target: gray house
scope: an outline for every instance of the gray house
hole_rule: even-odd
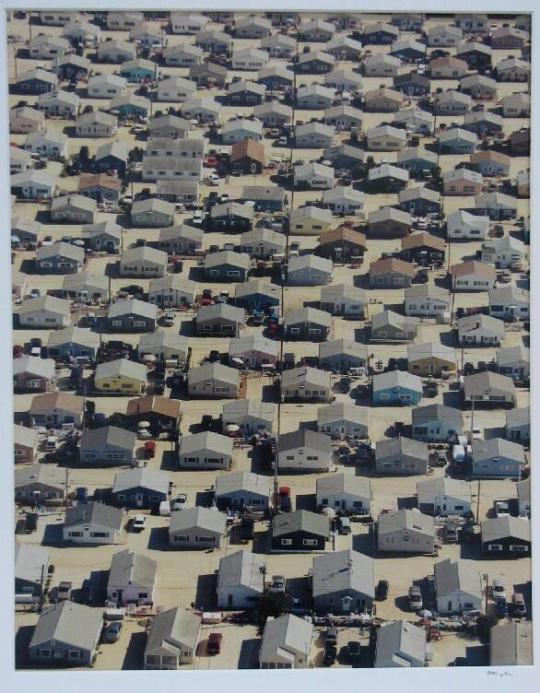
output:
[[[464,377],[463,396],[465,404],[472,404],[473,399],[476,407],[483,405],[498,407],[511,407],[516,405],[516,391],[514,383],[511,378],[500,374],[486,371],[469,375]]]
[[[334,284],[322,287],[320,306],[322,310],[344,318],[359,319],[363,319],[368,301],[366,292],[362,289],[346,284]]]
[[[171,226],[174,222],[174,213],[175,211],[174,204],[157,198],[147,198],[149,199],[139,200],[134,202],[131,208],[130,217],[132,226],[143,227],[158,227]]]
[[[528,445],[530,441],[530,407],[522,407],[506,412],[506,437],[510,440],[524,445]]]
[[[195,328],[198,336],[222,337],[238,337],[241,329],[245,326],[245,313],[244,309],[225,303],[217,303],[209,305],[201,306],[198,310],[195,319]]]
[[[36,504],[41,505],[45,505],[47,500],[62,499],[65,497],[66,486],[65,471],[56,466],[46,465],[38,463],[34,464],[21,466],[16,468],[15,473],[15,502],[27,505]]]
[[[70,325],[71,319],[70,302],[67,300],[47,295],[34,298],[24,299],[17,313],[18,323],[21,328],[32,329],[58,329],[66,327]]]
[[[524,448],[520,444],[501,438],[491,438],[493,439],[475,441],[473,445],[471,475],[477,478],[494,479],[520,478],[524,466],[526,462]]]
[[[394,476],[401,475],[408,475],[425,474],[427,471],[429,455],[428,445],[422,442],[404,437],[400,438],[381,440],[376,443],[376,472],[380,474],[389,474]]]
[[[102,631],[103,621],[101,611],[69,601],[64,601],[48,607],[41,613],[28,647],[28,655],[32,662],[42,664],[53,663],[57,666],[61,664],[80,667],[89,666],[93,663]]]
[[[333,268],[333,264],[331,260],[313,255],[312,253],[307,255],[293,256],[289,259],[287,270],[287,281],[289,285],[300,286],[312,286],[325,285],[331,280]]]
[[[194,255],[201,251],[204,233],[202,229],[190,226],[186,224],[180,224],[182,225],[159,229],[157,240],[149,240],[147,245],[166,252],[171,255]]]
[[[331,465],[332,453],[331,440],[329,436],[306,429],[299,430],[283,434],[279,438],[277,460],[279,470],[307,472],[322,471],[328,471]]]
[[[94,466],[132,465],[134,459],[137,440],[135,433],[115,426],[106,426],[99,428],[85,430],[81,439],[80,450],[80,460],[82,464]]]
[[[377,538],[378,550],[382,552],[412,553],[419,554],[434,554],[436,530],[433,516],[422,514],[417,508],[383,512],[378,517]]]
[[[343,402],[336,402],[325,406],[320,406],[317,410],[317,427],[320,432],[329,435],[334,439],[357,438],[363,438],[368,436],[368,412],[366,408],[357,406]]]
[[[331,508],[336,512],[342,514],[368,514],[371,510],[373,495],[372,486],[369,479],[351,474],[334,474],[316,479],[316,497],[317,507],[323,507]]]
[[[217,363],[209,363],[191,369],[188,376],[188,394],[191,396],[197,396],[205,398],[215,398],[220,399],[237,398],[239,395],[240,379],[240,375],[237,369]]]
[[[483,594],[481,577],[479,571],[470,564],[459,560],[446,559],[435,563],[434,568],[436,599],[438,613],[443,615],[452,614],[458,614],[464,611],[477,610],[482,610]]]
[[[50,208],[50,216],[52,221],[61,223],[80,224],[92,224],[96,221],[97,203],[94,199],[77,194],[71,194],[69,195],[57,197],[52,200]]]
[[[496,361],[498,372],[504,375],[511,377],[516,383],[520,383],[528,381],[530,376],[530,350],[521,344],[516,346],[503,348],[497,350],[495,359]]]
[[[196,283],[186,278],[179,275],[167,275],[161,278],[152,279],[149,284],[148,291],[148,301],[163,308],[190,306],[195,302],[197,287]]]
[[[67,508],[63,528],[63,540],[70,544],[95,545],[116,544],[125,539],[124,529],[125,515],[122,510],[105,504],[101,502],[90,502]]]
[[[319,345],[319,367],[325,370],[329,370],[335,373],[348,373],[351,368],[363,368],[367,367],[368,359],[368,346],[349,339],[338,339],[327,342],[324,342]]]
[[[177,670],[182,664],[191,664],[194,660],[200,635],[201,623],[201,617],[185,609],[177,607],[158,612],[154,618],[148,635],[144,652],[144,670]]]
[[[370,341],[375,342],[404,342],[411,341],[415,339],[419,323],[419,319],[415,317],[406,317],[387,309],[386,309],[374,315],[371,320]]]
[[[403,620],[383,624],[376,632],[375,657],[374,668],[392,668],[401,667],[406,668],[426,666],[428,655],[427,637],[425,629]]]
[[[417,482],[418,509],[423,513],[435,516],[448,516],[452,515],[467,516],[471,514],[472,508],[472,497],[471,486],[467,481],[445,477],[436,477]]]
[[[430,404],[423,406],[414,408],[412,412],[412,437],[417,440],[428,442],[448,442],[455,439],[457,435],[463,434],[463,413],[461,410],[446,406],[442,404]]]
[[[87,357],[92,360],[95,359],[99,346],[99,335],[87,328],[82,328],[72,325],[58,331],[50,333],[47,343],[48,356],[55,359],[68,362],[72,361],[78,357]]]
[[[47,548],[40,546],[24,543],[15,542],[15,603],[22,598],[23,604],[29,597],[33,597],[36,602],[41,598],[44,589],[50,563],[51,553]]]
[[[254,608],[264,592],[265,559],[248,551],[241,550],[220,558],[217,579],[217,604],[220,609],[247,609]]]
[[[194,507],[174,512],[171,516],[168,533],[170,545],[175,548],[184,549],[194,549],[205,550],[211,548],[220,548],[222,540],[226,533],[226,515],[212,508]]]
[[[505,326],[502,320],[486,315],[480,313],[462,317],[456,321],[456,326],[459,345],[470,346],[480,346],[485,347],[494,346],[498,346],[504,338],[505,334]]]
[[[273,429],[277,406],[275,403],[263,402],[259,399],[249,398],[251,399],[241,399],[225,403],[223,407],[222,420],[225,430],[228,425],[238,426],[241,433],[247,437],[255,433],[272,432]]]
[[[107,600],[120,607],[131,605],[152,605],[154,600],[154,593],[158,565],[156,561],[143,554],[128,549],[115,553],[112,558],[107,585]]]
[[[178,450],[178,465],[180,469],[189,469],[210,470],[219,469],[226,470],[230,469],[232,463],[233,447],[233,442],[231,438],[211,431],[207,431],[198,433],[186,435],[181,438]]]
[[[505,667],[517,665],[533,665],[533,625],[531,621],[515,621],[513,622],[501,622],[491,628],[489,649],[490,655],[490,666],[501,667]]]
[[[215,487],[215,497],[218,508],[222,509],[233,508],[242,509],[248,507],[252,507],[256,509],[263,510],[268,506],[271,490],[271,480],[268,476],[264,476],[250,472],[245,471],[226,473],[216,478]]]
[[[283,326],[285,339],[289,340],[312,341],[322,341],[326,339],[330,333],[332,322],[332,318],[327,312],[311,307],[292,310],[286,312],[284,316]]]
[[[317,612],[325,614],[332,613],[363,613],[370,612],[375,596],[374,562],[372,558],[353,550],[346,550],[315,557],[313,561],[312,576],[312,591],[314,607]]]

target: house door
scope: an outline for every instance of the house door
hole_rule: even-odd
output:
[[[144,499],[144,497],[143,493],[138,493],[135,495],[135,499],[136,507],[141,508],[143,505]]]
[[[231,607],[233,606],[233,596],[234,595],[230,594],[228,596],[228,606]]]
[[[343,596],[341,600],[342,606],[342,610],[344,613],[348,613],[351,611],[352,599],[350,596]]]

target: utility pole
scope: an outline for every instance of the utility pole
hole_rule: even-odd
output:
[[[69,482],[69,468],[66,463],[65,472],[65,509],[67,513],[68,505]]]

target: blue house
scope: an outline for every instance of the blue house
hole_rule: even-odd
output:
[[[438,167],[438,158],[435,153],[419,147],[403,150],[398,152],[396,165],[409,171],[410,176],[415,177],[424,175],[431,172]]]
[[[133,118],[148,117],[150,110],[150,102],[147,98],[130,94],[127,95],[116,97],[111,102],[109,111],[114,115],[117,114],[121,117],[126,118]]]
[[[473,153],[476,149],[478,142],[477,134],[461,128],[455,127],[440,133],[438,146],[440,154],[456,154]]]
[[[430,94],[431,84],[430,79],[424,75],[416,73],[415,71],[402,75],[398,75],[394,77],[394,89],[410,96],[418,96]]]
[[[137,59],[125,62],[121,65],[119,74],[130,82],[133,83],[138,83],[155,80],[156,74],[156,67],[153,62],[142,59]]]
[[[47,345],[48,356],[57,360],[68,362],[72,361],[78,357],[86,357],[94,361],[99,347],[99,335],[87,328],[82,328],[75,326],[69,326],[64,329],[50,333]]]
[[[150,509],[154,507],[158,507],[161,502],[168,499],[169,491],[169,474],[160,470],[151,470],[147,468],[136,468],[116,473],[111,493],[111,503],[117,507],[140,508]]]
[[[58,79],[57,75],[40,68],[29,71],[20,76],[15,85],[16,91],[19,93],[32,94],[36,95],[53,91],[57,88]]]
[[[239,307],[243,308],[250,313],[256,310],[266,311],[280,304],[280,298],[281,290],[278,286],[266,281],[258,279],[254,279],[244,283],[240,283],[236,285],[234,304]]]
[[[373,404],[381,406],[398,406],[417,405],[420,401],[422,397],[422,379],[418,376],[402,371],[396,370],[374,375],[373,380]]]
[[[128,158],[128,147],[126,143],[119,141],[105,144],[98,148],[95,158],[95,167],[97,172],[105,172],[109,170],[117,170],[119,178],[125,177]]]
[[[389,51],[389,55],[400,58],[404,62],[413,62],[424,57],[426,54],[426,49],[424,45],[414,41],[401,41],[396,43],[394,47]]]
[[[382,44],[390,44],[399,38],[400,33],[398,27],[382,23],[378,23],[374,24],[366,25],[364,33],[357,36],[353,32],[353,39],[361,41],[364,45],[369,44],[381,45]]]
[[[430,213],[439,213],[441,205],[441,197],[439,192],[423,187],[417,188],[407,188],[399,192],[399,208],[404,211],[420,216],[424,216]]]

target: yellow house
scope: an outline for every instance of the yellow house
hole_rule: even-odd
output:
[[[147,370],[146,366],[126,359],[119,359],[97,365],[94,381],[94,388],[96,392],[106,394],[114,394],[139,395],[143,394],[146,386],[146,380]]]
[[[407,350],[409,372],[421,376],[440,376],[443,370],[450,373],[457,371],[456,355],[452,348],[440,344],[432,343],[410,345]]]
[[[290,235],[319,235],[329,230],[333,220],[332,212],[328,209],[323,209],[309,205],[291,210],[289,225]]]

